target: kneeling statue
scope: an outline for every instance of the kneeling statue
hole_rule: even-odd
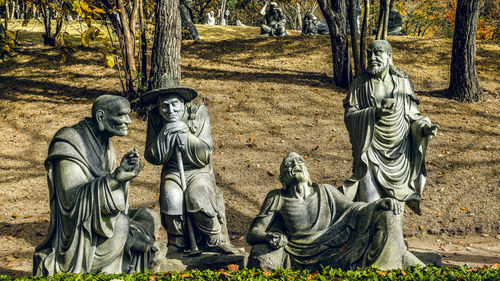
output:
[[[86,118],[73,126],[60,129],[52,139],[45,165],[47,173],[50,201],[50,226],[47,238],[35,251],[33,265],[33,275],[53,275],[57,273],[85,273],[99,271],[107,273],[124,273],[143,272],[159,264],[167,249],[154,241],[159,228],[160,222],[159,216],[151,209],[144,207],[130,211],[128,201],[129,181],[136,177],[142,168],[142,163],[135,149],[125,154],[120,163],[116,161],[111,136],[126,136],[128,131],[130,104],[124,97],[109,95],[102,95],[96,99],[92,107],[92,118]]]
[[[404,268],[413,265],[424,265],[421,261],[408,251],[403,239],[401,224],[402,207],[398,201],[391,198],[384,198],[369,204],[361,202],[352,202],[332,186],[325,184],[317,184],[311,182],[303,157],[292,151],[283,159],[280,169],[280,178],[283,188],[271,191],[267,194],[259,214],[253,221],[248,232],[247,242],[253,246],[247,266],[271,270],[278,268],[287,268],[317,270],[323,265],[346,270],[367,267],[373,265],[383,269]]]

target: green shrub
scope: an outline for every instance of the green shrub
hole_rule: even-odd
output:
[[[102,273],[88,274],[58,274],[51,277],[42,277],[38,276],[32,277],[13,278],[6,275],[0,275],[0,281],[10,281],[14,280],[19,281],[35,280],[44,281],[89,281],[93,280],[104,281],[114,281],[118,280],[129,281],[156,281],[179,280],[251,280],[259,281],[264,280],[301,280],[308,281],[317,280],[324,281],[329,280],[333,281],[348,280],[372,280],[376,281],[395,280],[428,280],[432,281],[445,280],[478,280],[491,281],[500,280],[500,269],[486,268],[476,268],[468,269],[464,267],[457,268],[428,266],[424,268],[418,267],[413,267],[403,270],[382,271],[375,268],[368,268],[364,270],[348,271],[326,267],[321,272],[297,271],[287,269],[285,270],[281,269],[274,271],[265,271],[253,269],[233,270],[227,270],[221,269],[216,271],[208,270],[199,271],[195,270],[176,272],[153,273],[149,272],[145,273],[125,274],[106,274]]]

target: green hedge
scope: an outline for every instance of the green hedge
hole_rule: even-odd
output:
[[[14,278],[4,275],[0,275],[0,281],[8,281],[15,280],[19,281],[28,280],[73,281],[88,281],[92,280],[109,281],[113,279],[117,279],[125,281],[146,281],[181,280],[304,280],[308,281],[313,280],[319,280],[323,281],[328,280],[336,281],[341,280],[373,280],[377,281],[390,280],[478,280],[492,281],[500,280],[500,269],[487,268],[475,269],[477,268],[468,269],[464,267],[457,268],[441,267],[434,267],[430,266],[425,268],[413,267],[403,270],[382,271],[375,268],[369,268],[364,270],[350,271],[344,271],[327,267],[320,272],[297,271],[289,270],[265,271],[252,269],[234,270],[219,270],[215,271],[207,270],[199,271],[195,270],[176,272],[154,273],[138,273],[129,275],[125,274],[105,274],[101,273],[93,274],[58,274],[49,278],[41,277],[30,277]]]

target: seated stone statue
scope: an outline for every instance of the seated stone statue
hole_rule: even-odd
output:
[[[145,101],[155,105],[148,115],[148,124],[145,151],[145,159],[152,164],[162,166],[159,201],[161,213],[162,223],[168,233],[168,254],[188,252],[197,253],[201,251],[231,254],[240,253],[230,243],[228,236],[223,195],[215,183],[211,160],[213,149],[213,142],[208,110],[202,102],[191,101],[198,95],[195,89],[178,85],[170,76],[162,75],[160,83],[161,87],[146,93],[143,97]]]
[[[381,198],[390,197],[406,203],[415,213],[420,213],[420,204],[426,178],[425,157],[428,143],[431,137],[436,134],[438,126],[432,123],[428,117],[421,115],[418,109],[419,100],[414,93],[412,84],[407,74],[393,66],[391,45],[386,40],[374,40],[367,49],[368,66],[365,73],[355,80],[350,92],[344,100],[345,115],[344,119],[350,138],[352,146],[353,164],[353,175],[343,183],[342,191],[350,199],[354,201],[373,202]]]
[[[281,9],[276,2],[272,2],[269,4],[266,2],[262,8],[260,14],[265,17],[265,23],[261,25],[261,35],[272,36],[286,36],[287,34],[285,27],[286,25],[286,17],[284,13]],[[266,12],[267,6],[268,8]]]
[[[247,241],[252,247],[247,267],[256,267],[268,270],[276,269],[277,267],[286,268],[316,270],[321,269],[321,265],[347,270],[374,265],[382,269],[402,268],[413,265],[423,265],[421,261],[408,251],[403,238],[400,218],[402,209],[398,201],[389,198],[381,199],[369,204],[358,202],[354,203],[330,185],[311,183],[303,157],[291,151],[283,160],[280,167],[280,178],[283,188],[270,191],[265,198],[259,214],[253,221],[248,232]]]
[[[48,155],[45,164],[47,171],[50,200],[50,228],[46,240],[34,250],[33,275],[51,275],[61,272],[85,273],[100,270],[107,273],[130,273],[150,268],[154,255],[159,253],[155,238],[160,222],[157,214],[145,207],[134,211],[129,210],[128,198],[129,182],[138,175],[143,165],[135,149],[125,154],[121,161],[117,163],[112,142],[110,138],[114,136],[126,136],[129,121],[130,104],[124,97],[104,95],[97,98],[92,107],[92,118],[86,118],[71,127],[64,127],[57,132],[50,143]]]
[[[311,11],[308,11],[304,17],[303,22],[302,31],[302,35],[324,35],[329,34],[329,29],[326,23],[319,20],[317,18]]]

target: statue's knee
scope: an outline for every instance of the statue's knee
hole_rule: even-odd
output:
[[[126,215],[122,213],[120,213],[117,217],[114,225],[113,232],[113,237],[118,238],[118,237],[122,237],[126,238],[128,236],[130,225],[130,218]]]

